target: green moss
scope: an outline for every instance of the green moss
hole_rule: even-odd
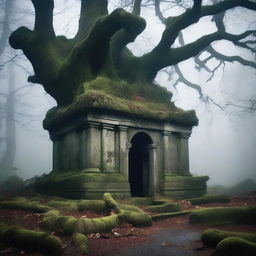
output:
[[[202,240],[206,246],[215,248],[219,242],[226,238],[231,237],[236,237],[244,239],[252,242],[256,242],[256,234],[239,232],[231,232],[215,229],[208,229],[204,231],[202,235]]]
[[[78,210],[81,211],[91,211],[99,213],[107,212],[108,210],[107,206],[105,201],[101,200],[80,200],[77,204]]]
[[[20,248],[33,252],[39,252],[44,253],[47,255],[62,255],[62,245],[60,240],[56,237],[43,232],[34,231],[13,226],[6,226],[2,224],[0,226],[0,242],[3,243]]]
[[[215,251],[214,255],[219,256],[239,256],[243,255],[250,256],[255,256],[256,254],[256,244],[255,242],[251,242],[241,238],[235,237],[230,237],[223,240],[219,243],[218,244],[216,248],[216,253]]]
[[[44,213],[50,210],[51,208],[37,203],[35,202],[29,202],[25,200],[22,200],[18,199],[20,200],[2,201],[0,203],[0,207],[8,209],[17,209],[26,211],[30,211],[38,213]]]
[[[189,210],[187,211],[183,211],[171,213],[163,213],[151,216],[152,220],[155,221],[162,220],[164,219],[171,218],[179,216],[187,215],[191,213],[191,211]]]
[[[256,206],[252,206],[248,207],[244,206],[246,207],[225,207],[207,208],[196,210],[194,210],[191,214],[189,218],[190,223],[195,224],[199,223],[204,224],[218,225],[225,224],[256,224]]]
[[[41,178],[36,182],[35,186],[35,190],[38,192],[47,193],[51,195],[59,195],[63,196],[67,198],[77,198],[86,197],[90,199],[102,199],[102,190],[109,191],[107,190],[112,189],[114,185],[117,189],[121,188],[128,191],[125,193],[120,194],[118,189],[115,195],[120,196],[129,196],[129,186],[127,180],[121,174],[115,173],[89,173],[81,171],[66,172],[62,172],[54,171],[46,176]],[[86,191],[87,188],[91,189],[92,188],[94,189],[93,193],[73,193],[69,191]]]
[[[146,211],[153,212],[165,213],[172,212],[176,212],[181,211],[181,206],[177,203],[166,203],[168,204],[159,205],[149,206],[145,208]]]
[[[189,200],[193,205],[197,205],[211,203],[218,203],[216,202],[222,203],[226,203],[230,202],[230,198],[228,196],[224,195],[208,195],[204,196],[200,198],[194,198]]]
[[[75,246],[79,248],[82,253],[88,253],[88,238],[84,235],[80,233],[74,233],[72,236],[72,241]]]
[[[78,211],[78,207],[76,202],[74,201],[68,200],[64,200],[66,201],[49,201],[47,204],[51,207],[52,207],[66,211]]]

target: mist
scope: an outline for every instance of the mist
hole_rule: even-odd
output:
[[[206,104],[201,101],[194,90],[180,83],[176,89],[170,86],[164,74],[159,74],[157,81],[173,92],[173,99],[178,107],[186,109],[195,109],[199,120],[199,125],[193,128],[192,136],[189,141],[190,167],[190,172],[195,175],[206,175],[210,176],[209,184],[231,185],[248,178],[256,179],[256,132],[256,112],[249,112],[236,107],[227,107],[223,110],[213,104]],[[55,101],[46,93],[40,85],[32,85],[27,82],[27,74],[19,66],[15,70],[17,87],[26,85],[27,89],[19,93],[18,100],[25,104],[17,105],[18,110],[28,113],[32,117],[22,123],[16,123],[16,129],[17,135],[15,165],[17,169],[16,174],[25,179],[45,173],[49,173],[52,169],[52,144],[48,132],[43,129],[42,122],[48,109],[56,105]],[[212,80],[206,84],[207,74],[195,72],[189,61],[181,65],[187,76],[201,84],[205,93],[214,98],[215,102],[222,104],[228,101],[235,102],[242,106],[246,105],[249,99],[255,96],[256,74],[251,68],[247,68],[237,64],[227,64],[224,70],[218,70]],[[63,33],[71,37],[75,33],[79,11],[77,0],[73,3],[66,1],[62,8],[55,9],[55,28],[58,33]],[[141,49],[147,51],[153,43],[157,42],[161,31],[161,26],[158,21],[150,20],[148,27],[151,31],[147,30],[144,36],[138,39],[130,49]],[[195,31],[204,31],[192,28],[186,35],[187,41],[196,39]],[[209,20],[203,19],[200,24],[201,28],[206,28]],[[229,51],[229,47],[221,41],[220,46],[225,51]],[[31,66],[26,62],[30,73],[33,74]],[[139,46],[143,43],[148,43],[147,48]],[[55,1],[57,6],[64,1]],[[33,20],[29,19],[28,24],[33,24]],[[237,25],[231,23],[230,29]],[[26,25],[22,22],[16,26]],[[6,82],[2,79],[2,83]]]

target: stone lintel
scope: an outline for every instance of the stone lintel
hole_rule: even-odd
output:
[[[179,137],[183,139],[189,139],[189,138],[191,135],[191,133],[180,132],[179,134],[178,132]]]
[[[109,124],[103,123],[102,126],[103,129],[110,130],[114,130],[115,125],[111,124]]]
[[[164,130],[163,132],[162,130],[162,135],[165,136],[169,136],[173,133],[170,131]]]

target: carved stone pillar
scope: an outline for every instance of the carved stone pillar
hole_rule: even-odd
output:
[[[147,147],[149,154],[149,176],[150,174],[149,181],[149,196],[154,197],[156,192],[156,187],[157,183],[156,178],[157,169],[156,160],[156,146],[153,144],[151,144],[147,146]]]
[[[119,134],[119,170],[122,175],[128,179],[129,175],[129,154],[129,148],[127,145],[127,133],[128,127],[124,126],[118,126]]]
[[[180,175],[190,175],[189,170],[189,155],[188,140],[191,134],[192,133],[179,133],[180,140],[179,147],[179,171]]]
[[[86,128],[82,133],[81,157],[81,164],[83,169],[90,172],[99,171],[101,166],[101,161],[100,134],[99,123],[91,122],[87,122],[86,127]]]
[[[171,162],[170,139],[169,141],[171,133],[170,131],[163,131],[162,136],[163,134],[163,154],[164,158],[163,165],[164,174],[170,174],[171,172]]]
[[[110,124],[103,124],[102,127],[102,136],[101,143],[102,152],[101,156],[102,170],[106,172],[116,172],[116,165],[115,156],[116,158],[115,149],[115,136],[114,125]]]

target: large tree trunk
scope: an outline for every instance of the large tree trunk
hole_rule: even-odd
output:
[[[14,115],[15,111],[15,101],[14,97],[15,85],[15,74],[13,66],[13,62],[9,66],[8,92],[8,94],[6,102],[6,115],[5,136],[5,149],[3,157],[1,162],[0,165],[1,174],[2,178],[4,178],[10,175],[14,169],[14,164],[16,149],[16,138],[15,119]]]

